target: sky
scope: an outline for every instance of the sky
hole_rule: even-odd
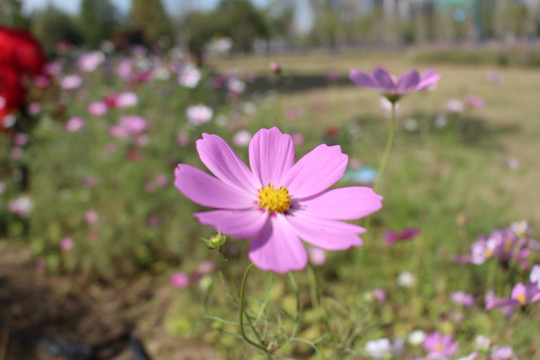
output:
[[[180,17],[182,12],[190,9],[211,10],[216,6],[219,0],[161,0],[166,8],[168,13],[175,17]],[[79,11],[82,0],[22,0],[24,13],[29,13],[47,6],[48,3],[51,3],[60,9],[71,14],[75,14]],[[297,10],[295,14],[295,19],[296,27],[301,31],[306,31],[310,29],[312,25],[312,18],[310,10],[306,0],[302,1],[297,1]],[[129,11],[131,0],[110,0],[122,13],[127,14]],[[258,7],[263,7],[269,4],[270,0],[251,0],[252,3]]]

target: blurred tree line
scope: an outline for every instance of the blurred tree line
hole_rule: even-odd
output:
[[[22,13],[22,0],[0,0],[0,23],[27,28],[39,37],[48,53],[54,54],[60,40],[89,49],[95,49],[105,40],[110,40],[121,50],[135,44],[164,48],[174,45],[180,41],[188,46],[192,53],[201,59],[208,43],[215,39],[226,37],[232,39],[233,51],[244,53],[254,51],[254,42],[258,44],[257,51],[283,51],[300,47],[327,47],[334,50],[344,46],[358,47],[367,45],[412,44],[446,41],[451,42],[474,40],[525,38],[534,40],[540,30],[540,1],[490,0],[270,0],[265,8],[257,8],[248,0],[220,0],[213,10],[204,12],[183,4],[193,4],[187,0],[178,3],[185,10],[177,14],[169,14],[160,0],[131,0],[131,11],[125,15],[114,6],[114,0],[82,0],[79,14],[67,14],[50,4],[44,8],[29,14]],[[298,33],[295,21],[299,11],[308,12],[313,26],[309,31]]]

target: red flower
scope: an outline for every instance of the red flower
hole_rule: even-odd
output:
[[[17,111],[24,103],[27,91],[27,87],[31,79],[36,76],[44,75],[44,68],[46,61],[45,55],[37,40],[29,33],[24,30],[11,28],[0,26],[0,131],[7,131],[11,121],[6,117]]]

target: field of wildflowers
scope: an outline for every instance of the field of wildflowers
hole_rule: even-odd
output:
[[[177,48],[157,54],[138,47],[121,54],[108,48],[92,52],[66,47],[59,57],[38,70],[17,70],[24,84],[15,100],[6,86],[0,88],[1,143],[0,194],[0,269],[9,275],[10,253],[30,252],[32,278],[65,284],[42,298],[61,307],[81,293],[100,300],[93,316],[119,296],[130,298],[124,311],[130,316],[116,318],[122,331],[135,329],[153,359],[187,359],[185,341],[195,344],[195,359],[540,359],[539,301],[540,297],[540,245],[533,233],[539,222],[538,155],[535,87],[540,78],[537,70],[413,64],[406,53],[328,55],[233,59],[210,57],[204,65],[193,64],[188,53]],[[72,341],[90,346],[107,339],[87,340],[76,317],[66,320],[63,331],[45,326],[12,309],[22,299],[10,297],[20,279],[14,274],[2,277],[0,321],[12,329],[35,328],[46,333],[73,331]],[[2,354],[14,351],[1,341]],[[158,340],[169,339],[167,350]]]

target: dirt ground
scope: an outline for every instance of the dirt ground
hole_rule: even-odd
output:
[[[171,288],[155,286],[148,280],[137,280],[127,289],[117,290],[80,279],[47,276],[36,265],[35,260],[23,246],[11,245],[0,242],[0,360],[16,360],[97,359],[126,360],[165,359],[194,360],[219,359],[218,355],[207,345],[171,337],[164,334],[162,323],[172,296]],[[139,326],[144,321],[144,327]]]

